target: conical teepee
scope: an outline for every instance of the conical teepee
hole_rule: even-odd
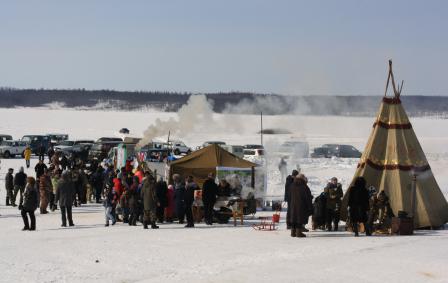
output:
[[[411,207],[413,178],[416,177],[415,207],[414,224],[415,228],[440,226],[448,221],[448,204],[437,183],[406,113],[401,103],[400,96],[403,84],[397,88],[392,71],[392,62],[389,60],[389,73],[386,86],[386,90],[371,133],[368,142],[360,160],[352,182],[359,176],[365,177],[367,186],[373,186],[379,191],[384,190],[389,197],[391,206],[395,215],[400,211],[405,211],[412,215]],[[342,217],[346,218],[349,189],[344,198],[342,208]],[[395,97],[387,97],[387,91],[391,80]]]

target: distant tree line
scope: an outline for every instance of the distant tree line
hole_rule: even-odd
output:
[[[193,93],[185,93],[154,91],[125,91],[103,90],[67,89],[26,89],[0,88],[0,107],[4,108],[23,107],[40,107],[55,103],[60,103],[66,107],[93,108],[103,105],[117,109],[128,110],[136,110],[146,107],[170,112],[176,111],[185,104]],[[213,101],[213,110],[218,113],[225,111],[238,113],[257,114],[261,112],[269,115],[295,113],[300,114],[326,115],[371,116],[375,114],[381,101],[381,96],[284,96],[276,94],[264,94],[245,92],[225,92],[220,93],[204,93],[208,100]],[[430,115],[434,113],[446,113],[448,108],[448,97],[440,96],[405,96],[401,98],[409,115],[414,116]]]

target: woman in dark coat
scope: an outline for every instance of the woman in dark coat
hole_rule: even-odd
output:
[[[75,185],[70,179],[70,174],[68,171],[64,171],[61,176],[61,180],[58,184],[55,200],[60,203],[59,204],[61,211],[61,217],[62,223],[61,227],[67,227],[67,219],[70,226],[74,226],[72,215],[72,206],[75,199],[76,190]]]
[[[28,230],[32,231],[36,229],[36,221],[34,213],[38,206],[38,194],[36,186],[36,180],[32,177],[27,177],[27,183],[23,197],[23,203],[21,213],[23,219],[24,225],[23,231]],[[27,214],[28,214],[30,219],[31,225],[30,225]]]
[[[174,173],[173,177],[174,185],[173,183],[174,190],[175,212],[179,222],[179,224],[183,224],[184,223],[185,215],[185,183],[182,182],[180,175]]]
[[[133,182],[128,191],[128,195],[127,204],[129,208],[129,225],[134,226],[136,226],[136,222],[138,218],[138,192],[137,194],[139,183],[139,178],[136,176],[133,177]]]
[[[157,197],[161,205],[157,207],[157,212],[156,210],[157,218],[159,223],[163,223],[164,221],[164,214],[165,208],[168,204],[167,194],[168,188],[167,183],[162,179],[160,179],[156,184],[156,191]]]
[[[202,190],[202,198],[204,206],[204,210],[205,222],[208,225],[212,225],[213,219],[213,208],[216,201],[216,197],[218,192],[218,187],[215,182],[215,179],[213,173],[209,173],[207,180],[204,182]]]
[[[304,225],[308,223],[309,216],[311,215],[313,210],[312,203],[311,193],[309,189],[306,184],[306,181],[302,178],[296,177],[290,187],[290,201],[289,203],[291,207],[290,212],[287,220],[291,225],[291,237],[307,237],[304,233]]]
[[[349,209],[350,220],[353,226],[353,231],[355,232],[355,236],[359,236],[358,231],[358,224],[363,223],[366,229],[366,235],[370,235],[370,229],[366,226],[367,220],[367,213],[369,209],[369,196],[368,191],[366,187],[366,180],[362,177],[357,177],[355,180],[354,185],[350,188],[348,205]]]

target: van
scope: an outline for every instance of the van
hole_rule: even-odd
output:
[[[263,157],[265,154],[264,149],[244,149],[243,151],[243,155],[246,160],[246,158],[255,157]]]
[[[33,154],[38,154],[38,152],[41,146],[43,146],[46,154],[50,145],[51,139],[49,135],[24,135],[21,140],[22,141],[27,143],[30,147]]]

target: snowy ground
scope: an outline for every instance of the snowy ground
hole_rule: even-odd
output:
[[[131,227],[121,224],[106,229],[103,225],[103,210],[101,206],[91,205],[73,210],[76,227],[61,229],[58,212],[37,216],[37,232],[21,232],[22,224],[18,210],[4,206],[5,195],[3,177],[9,167],[16,169],[25,164],[22,159],[2,160],[0,174],[0,282],[144,282],[148,281],[225,282],[379,282],[448,282],[447,262],[447,230],[435,231],[420,231],[412,237],[365,237],[355,238],[344,232],[310,232],[307,239],[290,238],[282,219],[279,230],[272,232],[257,232],[250,227],[258,220],[248,218],[244,226],[216,225],[210,227],[199,224],[196,229],[188,230],[177,224],[161,225],[161,229],[144,231],[141,226]],[[115,135],[118,129],[126,127],[138,137],[157,118],[165,120],[176,115],[172,113],[140,112],[113,112],[31,109],[0,109],[1,120],[0,133],[11,134],[17,139],[26,134],[53,132],[69,133],[72,138],[93,138]],[[370,132],[374,118],[267,116],[264,120],[265,127],[289,128],[297,136],[307,138],[311,148],[326,143],[349,143],[362,150]],[[207,140],[223,140],[230,144],[259,143],[257,134],[259,117],[244,115],[215,115],[212,122],[206,123],[181,138],[190,146],[196,146]],[[442,190],[448,197],[448,120],[410,119]],[[350,181],[356,166],[356,159],[305,159],[288,162],[291,170],[299,163],[304,173],[308,176],[313,194],[317,195],[330,177],[337,176],[345,186]],[[281,196],[282,184],[276,168],[277,160],[271,159],[268,163],[268,194]],[[290,137],[286,136],[264,136],[268,149]]]

